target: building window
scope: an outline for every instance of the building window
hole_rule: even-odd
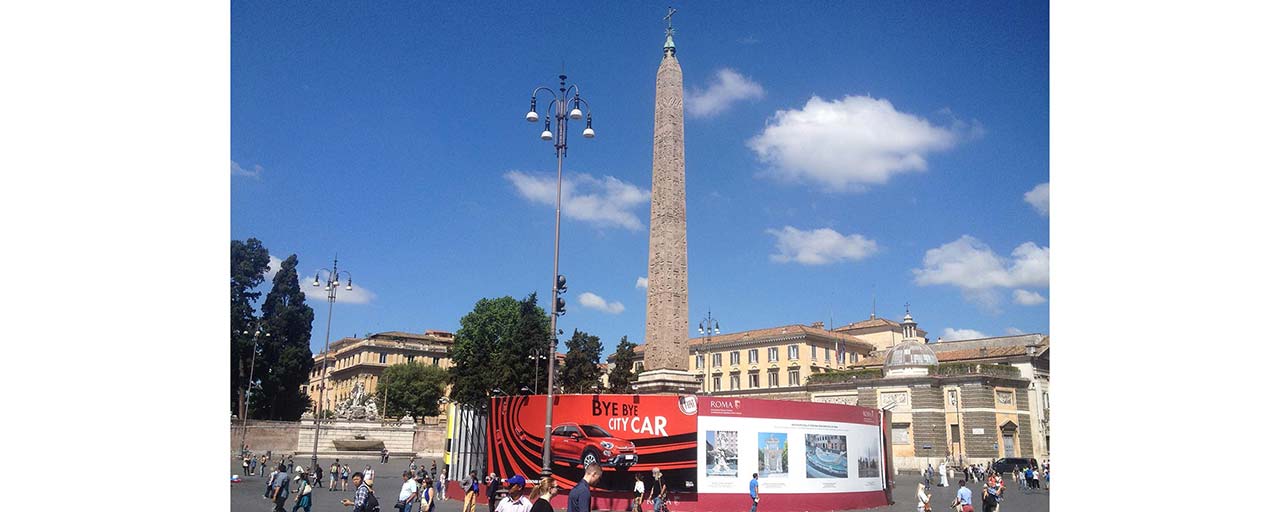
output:
[[[778,387],[778,383],[779,379],[777,371],[769,371],[768,374],[768,383],[769,387],[773,388],[774,387]]]
[[[379,363],[384,364],[387,362],[387,354],[385,353],[380,353],[379,356]]]
[[[799,359],[799,349],[798,345],[789,345],[788,348],[788,354],[789,360],[794,360]]]
[[[409,355],[406,358],[408,363],[409,362],[413,362],[415,358],[415,356],[413,355]]]
[[[436,366],[439,366],[439,357],[433,357],[432,359],[433,363],[432,364]]]
[[[716,376],[714,377],[713,378],[713,390],[716,391],[721,391],[721,377],[717,376]]]
[[[700,369],[704,368],[704,355],[698,354],[695,358],[695,368]]]
[[[788,382],[789,386],[800,386],[800,373],[798,369],[794,369],[788,371]]]
[[[958,407],[958,394],[956,390],[948,390],[948,404],[954,407]]]
[[[738,351],[730,352],[730,365],[738,365],[740,362],[740,354]]]
[[[713,367],[721,367],[722,363],[722,357],[720,353],[716,353],[712,355],[712,363]]]
[[[897,445],[911,445],[910,432],[910,423],[892,423],[892,444]]]
[[[1043,391],[1042,396],[1042,409],[1046,411],[1050,410],[1049,409],[1049,402],[1048,393]]]
[[[768,350],[768,362],[775,362],[779,360],[779,352],[777,347],[770,347]]]
[[[758,349],[750,349],[748,353],[749,364],[758,364]]]
[[[730,380],[729,382],[730,386],[730,390],[740,390],[740,376],[735,374],[730,376]]]
[[[816,361],[818,359],[817,354],[817,346],[815,345],[811,345],[811,359],[812,361]]]
[[[759,378],[759,373],[753,373],[748,376],[749,378],[749,388],[754,389],[760,387]]]

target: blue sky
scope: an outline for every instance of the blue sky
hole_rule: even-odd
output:
[[[610,353],[620,336],[643,340],[645,293],[636,280],[646,274],[654,89],[668,3],[564,4],[555,9],[454,4],[382,6],[339,3],[287,4],[232,2],[231,139],[232,239],[260,238],[276,258],[298,253],[304,274],[327,265],[335,254],[354,277],[359,293],[341,294],[333,318],[333,337],[391,330],[453,329],[479,298],[538,292],[545,305],[551,283],[553,209],[544,200],[555,169],[554,151],[523,118],[532,88],[552,84],[562,68],[591,103],[596,139],[571,138],[565,168],[571,188],[562,227],[561,271],[569,277],[569,313],[559,321],[566,334],[576,327],[600,336]],[[868,317],[875,296],[880,316],[900,319],[904,302],[932,338],[1049,331],[1047,190],[1048,174],[1048,9],[1046,3],[700,3],[676,4],[676,44],[684,75],[691,335],[709,308],[725,332],[816,321],[844,324]],[[323,347],[325,304],[318,299],[312,349]]]

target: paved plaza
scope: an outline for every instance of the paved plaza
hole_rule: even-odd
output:
[[[369,465],[375,470],[374,490],[379,497],[383,512],[395,512],[394,505],[401,483],[400,473],[407,468],[408,460],[392,458],[388,464],[380,464],[377,458],[344,459],[354,470]],[[272,504],[263,498],[267,477],[246,477],[241,483],[231,484],[231,511],[236,512],[271,512]],[[1010,477],[1005,479],[1010,488],[1006,493],[1006,498],[1001,507],[1001,512],[1047,512],[1049,508],[1049,492],[1044,490],[1029,492],[1020,491]],[[915,510],[915,488],[921,477],[913,474],[899,474],[894,492],[895,505],[870,510],[877,512],[903,512]],[[350,511],[349,507],[343,507],[340,500],[353,497],[354,490],[350,485],[347,492],[318,489],[313,493],[312,512],[329,512]],[[945,512],[955,495],[957,488],[954,479],[948,488],[933,487],[929,492],[933,495],[932,505],[937,512]],[[437,504],[436,512],[461,512],[461,500],[448,500]],[[758,512],[768,512],[770,495],[764,494]],[[239,474],[241,470],[238,459],[230,461],[231,474]],[[672,512],[681,512],[681,503],[677,501],[671,504]],[[295,457],[295,464],[307,464],[310,457],[301,458]],[[975,496],[981,492],[981,486],[969,485]],[[476,512],[488,512],[487,506],[479,505]],[[291,510],[294,502],[292,496],[285,508]],[[326,467],[334,461],[322,459],[322,464]],[[431,459],[419,459],[425,461],[429,466]]]

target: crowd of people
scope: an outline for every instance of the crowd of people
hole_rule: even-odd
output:
[[[967,486],[969,482],[982,482],[981,494],[977,498],[983,512],[999,512],[1000,505],[1004,498],[1006,489],[1002,474],[980,464],[974,464],[964,467],[956,494],[950,505],[955,512],[975,512],[973,491]],[[1032,467],[1016,468],[1012,474],[1022,490],[1034,492],[1035,488],[1040,490],[1042,478],[1047,490],[1050,471],[1049,464],[1047,460],[1041,468]],[[931,465],[924,469],[925,477],[917,486],[916,500],[918,512],[932,511],[932,494],[927,491],[934,471]],[[940,468],[938,472],[942,475],[937,486],[946,487],[946,475],[952,471],[949,467],[944,470]]]

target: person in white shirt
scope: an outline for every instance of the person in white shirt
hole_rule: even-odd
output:
[[[634,488],[633,506],[632,508],[633,512],[642,512],[642,502],[645,491],[645,485],[642,477],[642,473],[637,473],[635,477],[636,482]]]
[[[524,486],[526,482],[523,476],[519,475],[515,475],[507,479],[510,489],[507,496],[500,502],[495,512],[529,512],[532,507],[532,503],[524,496]]]
[[[403,483],[398,498],[398,503],[403,503],[403,512],[412,512],[413,508],[413,504],[417,501],[418,493],[418,487],[417,483],[413,478],[413,473],[406,471],[402,473]]]
[[[925,484],[922,482],[918,484],[917,493],[917,498],[918,502],[917,509],[918,512],[923,512],[930,501],[931,495],[925,492]]]

